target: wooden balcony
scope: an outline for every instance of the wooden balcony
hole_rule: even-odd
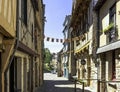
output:
[[[86,34],[81,35],[78,41],[76,39],[75,45],[75,49],[74,47],[75,53],[76,53],[80,52],[86,48],[90,45],[90,39],[92,39],[87,36],[91,34],[90,32],[88,33],[84,33]],[[79,45],[78,43],[79,41]]]
[[[16,5],[16,0],[0,0],[0,34],[1,32],[4,36],[12,38],[15,37],[16,23],[16,7],[17,3]]]
[[[80,18],[82,18],[84,14],[85,13],[86,13],[90,3],[90,0],[83,0],[85,1],[80,0],[76,0],[76,3],[73,5],[74,7],[72,14],[71,22],[70,26],[74,28],[72,29],[76,28],[76,24],[77,26],[80,20]]]

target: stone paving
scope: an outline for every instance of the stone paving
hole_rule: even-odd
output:
[[[36,88],[35,92],[75,92],[75,88],[73,87],[75,87],[74,82],[72,82],[63,77],[57,77],[57,75],[55,74],[49,73],[45,73],[44,76],[44,85],[42,87]],[[78,84],[77,83],[76,92],[82,92],[82,85]],[[85,91],[84,92],[90,92],[92,92],[90,90],[85,88]]]

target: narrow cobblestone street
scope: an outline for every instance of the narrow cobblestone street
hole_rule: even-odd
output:
[[[48,73],[44,73],[44,85],[40,88],[36,88],[35,92],[75,92],[74,85],[75,87],[74,82],[72,82],[63,77],[57,77],[57,75],[56,74]],[[82,85],[78,84],[77,85],[76,92],[83,92],[82,89]],[[92,92],[87,88],[86,87],[84,92]]]

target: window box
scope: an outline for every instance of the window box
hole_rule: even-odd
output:
[[[110,31],[110,29],[114,27],[114,23],[110,23],[108,27],[103,30],[102,32],[106,33]]]

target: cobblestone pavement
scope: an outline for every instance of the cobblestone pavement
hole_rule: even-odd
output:
[[[36,88],[35,92],[75,92],[74,85],[75,87],[74,82],[72,82],[63,77],[57,77],[57,75],[55,74],[49,73],[45,73],[44,76],[44,85],[42,87]],[[79,84],[77,84],[77,87],[76,92],[83,92],[82,90],[82,86]],[[90,92],[92,91],[90,91],[87,89],[86,88],[84,92]]]

